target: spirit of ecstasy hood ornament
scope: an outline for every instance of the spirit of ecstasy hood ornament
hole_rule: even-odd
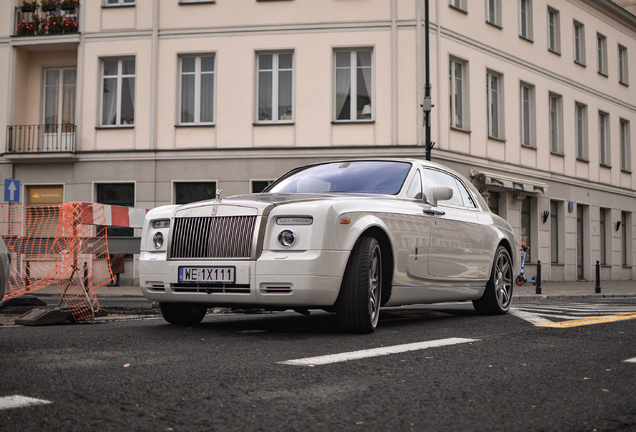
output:
[[[216,199],[219,203],[220,202],[222,201],[221,197],[222,191],[221,189],[217,189],[216,192]]]

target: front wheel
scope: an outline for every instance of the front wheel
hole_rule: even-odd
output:
[[[344,331],[354,333],[370,333],[374,331],[378,323],[382,288],[382,259],[380,245],[374,237],[365,236],[359,239],[352,252],[344,274],[340,295],[337,304],[337,316],[339,328]]]
[[[507,250],[503,246],[499,246],[495,255],[490,280],[487,282],[485,291],[481,298],[472,302],[477,312],[484,315],[496,315],[505,314],[509,309],[512,301],[513,283],[513,267],[511,258]]]
[[[161,302],[159,305],[163,317],[168,323],[179,325],[194,325],[201,322],[207,312],[207,307],[195,304],[183,303],[165,303]]]
[[[525,284],[526,280],[525,279],[522,275],[518,275],[516,279],[516,281],[517,285],[521,286]]]

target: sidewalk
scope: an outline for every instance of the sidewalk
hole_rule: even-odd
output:
[[[591,298],[636,297],[636,281],[601,281],[601,294],[595,293],[596,283],[587,281],[581,282],[567,282],[543,281],[541,289],[541,294],[536,294],[536,286],[529,283],[519,286],[515,283],[513,289],[513,297],[523,299],[560,298]],[[140,286],[107,286],[98,288],[96,292],[97,298],[110,297],[142,297]],[[35,295],[49,295],[60,296],[59,292],[56,286],[50,286],[32,293]]]

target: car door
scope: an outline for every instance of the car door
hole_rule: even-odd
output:
[[[429,276],[438,279],[457,279],[464,280],[477,279],[482,276],[483,230],[478,217],[478,207],[460,179],[448,172],[432,168],[423,169],[424,189],[427,195],[432,187],[446,186],[453,190],[453,196],[448,200],[438,202],[436,207],[430,209],[426,212],[434,217],[430,227],[430,244],[427,263],[427,272]]]

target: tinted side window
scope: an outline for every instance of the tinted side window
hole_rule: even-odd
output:
[[[415,175],[408,189],[406,194],[408,198],[418,199],[422,199],[422,183],[420,171],[418,170]]]
[[[425,192],[427,197],[431,188],[441,186],[446,186],[453,189],[453,195],[450,200],[440,201],[438,202],[441,203],[458,206],[462,206],[471,208],[475,208],[475,205],[467,190],[455,177],[448,173],[430,169],[424,170],[424,182]]]

